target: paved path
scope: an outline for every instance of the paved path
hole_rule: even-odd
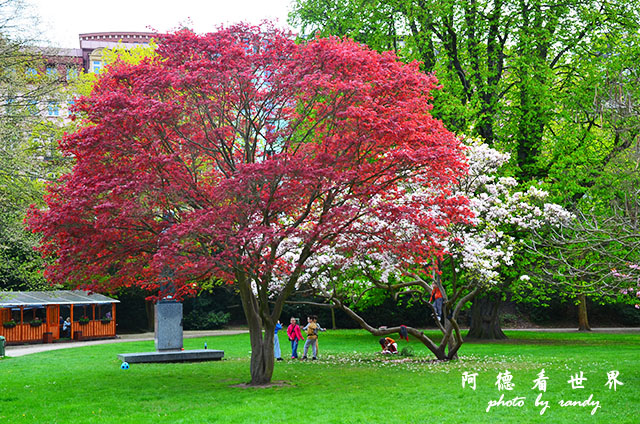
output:
[[[149,333],[129,334],[120,335],[115,339],[111,339],[88,341],[77,341],[61,342],[50,344],[18,345],[6,347],[6,355],[10,357],[16,357],[39,352],[77,347],[113,343],[136,341],[149,341],[154,340],[154,332]],[[201,331],[184,331],[184,338],[212,337],[223,335],[231,335],[248,333],[247,328],[235,328],[237,329]],[[640,328],[626,327],[617,327],[615,328],[593,328],[591,332],[598,333],[640,334]],[[576,328],[523,328],[515,329],[503,328],[503,330],[514,331],[557,332],[577,332]]]
[[[592,328],[591,332],[596,333],[604,333],[627,334],[640,334],[640,328],[636,327],[603,327],[601,328]],[[510,331],[521,331],[544,332],[579,332],[575,327],[571,328],[506,328],[502,328],[503,330]],[[586,331],[585,334],[589,334]]]
[[[136,341],[149,341],[154,340],[154,332],[149,333],[129,334],[118,335],[116,339],[110,339],[87,341],[70,341],[58,342],[50,344],[16,345],[6,347],[6,356],[11,357],[16,357],[46,351],[63,349],[111,343],[116,343]],[[239,329],[200,331],[184,331],[184,338],[212,337],[223,335],[230,335],[248,333],[248,329]]]

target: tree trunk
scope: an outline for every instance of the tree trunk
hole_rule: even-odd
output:
[[[333,330],[337,329],[336,325],[335,310],[334,308],[331,308],[332,327]]]
[[[149,300],[145,300],[145,309],[147,321],[147,325],[146,327],[147,331],[152,331],[152,333],[155,329],[155,310],[154,312],[155,305],[153,301]]]
[[[465,339],[506,339],[507,337],[500,328],[499,313],[501,300],[496,300],[486,295],[476,297],[473,301],[471,310],[472,318],[471,327]]]
[[[578,320],[579,326],[578,331],[591,331],[588,320],[587,309],[586,296],[583,294],[579,294],[578,297],[579,302],[578,307]]]
[[[237,281],[243,307],[249,328],[250,335],[251,353],[250,368],[251,380],[249,384],[257,386],[270,384],[274,368],[274,348],[273,343],[274,339],[275,321],[269,318],[263,309],[261,314],[261,307],[258,299],[254,294],[246,275],[237,272]]]
[[[274,349],[273,345],[274,329],[270,331],[267,329],[263,332],[261,328],[250,325],[251,357],[250,366],[251,380],[250,385],[261,385],[270,384],[274,368]]]

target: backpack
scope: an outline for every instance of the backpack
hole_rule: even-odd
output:
[[[401,324],[399,333],[401,339],[406,339],[404,340],[409,341],[407,327]]]
[[[306,337],[317,336],[317,327],[315,323],[310,323],[307,327],[306,331],[307,335],[308,336]]]

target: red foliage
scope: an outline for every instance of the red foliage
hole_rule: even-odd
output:
[[[268,26],[237,25],[201,37],[185,30],[160,37],[157,57],[135,65],[118,62],[104,71],[91,96],[77,101],[77,111],[84,121],[80,130],[63,138],[60,148],[77,159],[73,172],[48,189],[46,210],[31,210],[28,220],[31,229],[43,235],[42,254],[54,259],[45,274],[52,282],[85,286],[96,291],[137,284],[182,296],[193,293],[196,282],[209,277],[237,282],[239,274],[267,287],[275,272],[282,272],[282,242],[295,238],[301,251],[289,273],[295,277],[303,269],[305,260],[321,247],[348,233],[369,236],[372,248],[418,250],[422,253],[439,254],[439,246],[430,236],[444,231],[450,220],[460,219],[464,199],[449,199],[446,189],[464,170],[460,142],[429,114],[430,90],[437,88],[437,78],[420,72],[416,63],[402,65],[392,53],[380,54],[350,40],[317,39],[306,44],[295,44],[290,36]],[[444,194],[431,200],[445,213],[431,219],[413,202],[369,202],[373,198],[396,200],[404,195],[403,184],[409,178]],[[400,245],[390,228],[363,228],[358,223],[366,215],[391,224],[411,219],[423,232],[416,235],[429,243],[417,244],[415,238]]]

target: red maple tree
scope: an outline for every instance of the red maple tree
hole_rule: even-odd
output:
[[[158,290],[160,299],[169,294],[177,298],[194,294],[200,281],[212,278],[235,285],[241,296],[251,338],[251,384],[269,383],[273,369],[273,331],[287,297],[294,291],[308,259],[340,237],[354,234],[377,250],[397,247],[388,226],[362,228],[363,217],[370,216],[383,223],[411,218],[414,205],[392,201],[405,193],[408,180],[434,189],[433,205],[446,212],[431,220],[422,212],[415,223],[427,235],[445,231],[449,221],[460,219],[464,199],[448,198],[446,189],[464,170],[460,141],[429,114],[430,91],[438,87],[436,77],[419,72],[418,63],[401,64],[392,53],[379,54],[351,40],[321,39],[297,45],[289,35],[268,25],[257,27],[241,24],[200,36],[185,30],[159,37],[157,56],[136,64],[116,63],[104,71],[90,96],[77,101],[76,111],[83,120],[82,128],[60,141],[61,150],[77,159],[73,171],[47,190],[47,209],[30,211],[29,226],[43,236],[42,252],[53,260],[45,272],[50,281],[80,286],[97,291],[135,285]],[[430,242],[416,243],[416,249],[440,253],[434,237],[423,237]],[[402,245],[409,257],[412,246]]]

